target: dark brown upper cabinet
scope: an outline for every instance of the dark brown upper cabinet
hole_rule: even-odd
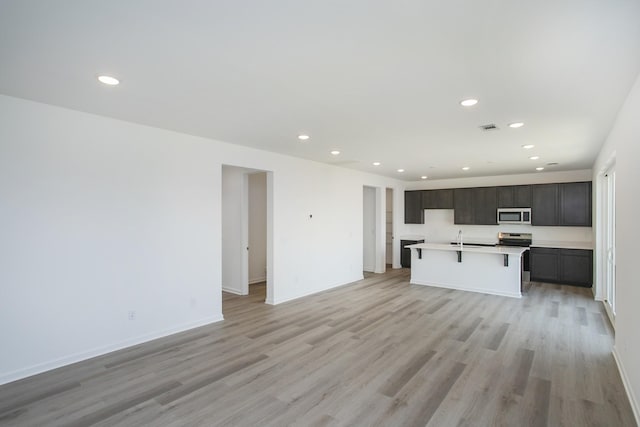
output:
[[[479,187],[475,188],[454,189],[454,224],[497,225],[496,213],[497,207],[497,191],[496,187]]]
[[[532,225],[537,226],[553,226],[558,225],[558,184],[536,184],[532,186]]]
[[[454,190],[454,224],[474,224],[474,205],[473,188],[462,188]]]
[[[592,187],[591,182],[576,182],[572,183],[563,183],[559,184],[559,225],[568,226],[592,226],[592,207],[591,203],[592,197]]]
[[[592,182],[573,182],[571,183],[561,183],[449,189],[405,191],[405,224],[424,224],[424,209],[454,209],[454,224],[487,225],[497,225],[496,212],[497,208],[532,208],[532,226],[592,226]]]
[[[422,190],[422,205],[423,209],[454,209],[454,203],[453,196],[454,190],[452,189],[440,189],[436,190]]]
[[[473,189],[474,205],[474,224],[483,225],[497,225],[497,191],[496,187],[480,187]]]
[[[503,186],[497,187],[497,208],[531,208],[532,202],[531,185],[518,185],[514,186]]]
[[[405,217],[405,224],[424,224],[424,211],[422,207],[422,191],[418,190],[416,191],[405,191],[405,203],[404,205],[405,209],[404,213]]]
[[[591,182],[575,182],[571,183],[538,184],[532,186],[532,224],[538,226],[585,226],[589,227],[592,225],[591,210]]]

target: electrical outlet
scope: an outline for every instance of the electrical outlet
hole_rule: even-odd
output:
[[[131,320],[135,320],[136,316],[136,312],[132,310],[128,312],[128,320],[133,321]]]

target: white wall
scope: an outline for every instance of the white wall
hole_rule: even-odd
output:
[[[505,224],[499,225],[454,225],[453,210],[425,210],[425,224],[403,224],[401,228],[401,235],[412,236],[422,236],[431,242],[442,242],[455,241],[459,229],[463,230],[464,240],[497,240],[498,231],[513,232],[528,232],[533,234],[534,243],[538,241],[552,241],[577,242],[591,244],[593,237],[592,227],[546,227],[538,226]],[[415,182],[407,186],[412,189],[429,189],[492,186],[561,182],[590,181],[593,173],[589,170],[541,173],[484,177],[439,180]]]
[[[205,139],[179,138],[175,134],[7,97],[0,97],[0,281],[2,295],[0,299],[0,383],[9,380],[165,334],[220,320],[220,164],[211,161],[210,150]],[[128,320],[128,311],[135,311],[135,320]]]
[[[640,289],[636,264],[640,237],[640,229],[637,220],[640,203],[638,188],[640,181],[640,169],[637,164],[640,156],[640,81],[639,77],[618,115],[615,123],[594,165],[594,181],[615,153],[616,171],[616,253],[617,257],[616,276],[617,306],[615,344],[614,354],[618,363],[624,383],[631,398],[637,421],[640,425],[640,403],[638,399],[640,395],[640,335],[637,330],[640,323]]]
[[[248,282],[248,270],[246,248],[248,244],[248,180],[247,175],[249,171],[243,168],[222,165],[222,203],[221,207],[222,213],[222,264],[222,280],[221,285],[223,290],[241,295],[248,293],[245,289]]]
[[[254,283],[266,281],[267,255],[266,251],[267,243],[266,221],[267,215],[267,194],[266,190],[267,182],[266,180],[267,174],[264,172],[248,174],[249,210],[248,236],[249,244],[249,283]]]
[[[398,181],[333,166],[120,121],[0,95],[0,308],[0,384],[5,382],[156,337],[221,319],[222,246],[221,175],[222,164],[272,171],[273,247],[272,256],[273,304],[355,281],[362,277],[362,186],[404,188]],[[401,200],[396,198],[395,212],[402,214]],[[128,320],[128,311],[136,311],[135,320]]]
[[[363,192],[363,271],[371,272],[375,272],[376,254],[376,192],[375,188],[368,187],[364,187]]]

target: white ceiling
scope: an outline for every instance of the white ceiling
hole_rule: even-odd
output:
[[[640,0],[514,0],[390,1],[355,0],[291,1],[279,0],[181,1],[135,0],[92,1],[4,0],[0,4],[0,93],[149,125],[410,180],[426,175],[433,179],[533,172],[535,167],[558,161],[545,171],[589,169],[640,69]],[[119,87],[106,87],[95,80],[98,74],[112,74],[121,80]],[[465,110],[458,102],[467,97],[479,98],[479,105]],[[483,132],[477,126],[495,122],[499,131]],[[522,129],[508,129],[508,122],[525,121]],[[296,137],[303,132],[312,136],[303,144]],[[521,149],[523,144],[536,144],[533,150]],[[343,153],[335,158],[328,152],[335,149]],[[540,155],[540,161],[528,160],[531,155]]]

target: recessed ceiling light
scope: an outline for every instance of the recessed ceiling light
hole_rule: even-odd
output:
[[[303,134],[299,135],[298,134],[298,139],[304,141],[309,139],[310,138],[309,135]]]
[[[527,150],[530,149],[534,148],[536,146],[532,144],[528,144],[526,145],[522,145],[522,148],[527,149]]]
[[[544,167],[536,167],[536,170],[539,171],[540,171],[544,170]]]
[[[462,170],[466,171],[470,170],[470,167],[466,166],[461,168],[463,169]]]
[[[382,163],[378,162],[373,162],[373,164],[372,162],[373,166],[378,166]]]
[[[397,172],[402,173],[406,170],[403,169],[397,169]]]
[[[463,106],[468,107],[476,105],[478,102],[478,100],[476,99],[466,99],[462,101],[459,103]]]
[[[421,176],[421,179],[425,180],[426,179],[429,177],[425,176]]]
[[[538,160],[539,158],[539,156],[532,156],[528,158],[531,160]]]
[[[340,151],[336,150],[334,150],[330,152],[332,155],[339,155],[340,153]]]
[[[508,125],[511,128],[519,128],[523,126],[525,124],[522,122],[515,122]]]
[[[119,84],[119,80],[116,78],[111,76],[105,75],[100,75],[99,77],[98,75],[98,80],[102,83],[107,85],[114,86]]]

